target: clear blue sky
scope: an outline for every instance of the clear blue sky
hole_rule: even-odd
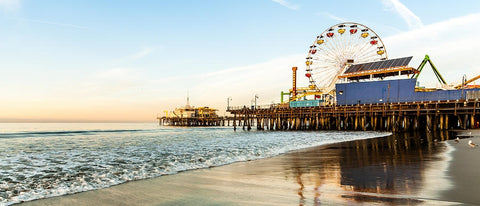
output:
[[[218,76],[209,80],[208,75],[197,82],[194,75],[211,74],[226,72],[224,79],[229,78],[228,70],[257,65],[277,59],[305,55],[314,38],[330,26],[345,21],[353,21],[367,25],[383,38],[387,38],[479,12],[480,1],[451,1],[375,0],[359,1],[271,0],[143,1],[107,0],[103,1],[75,0],[50,1],[18,0],[0,0],[0,95],[0,121],[21,120],[96,120],[149,121],[164,110],[171,110],[177,104],[183,104],[187,91],[195,105],[213,104],[219,107],[224,107],[226,96],[235,94],[221,92],[222,86],[213,86],[211,90],[198,90],[209,82],[217,80]],[[251,91],[263,93],[264,103],[278,100],[280,90],[288,90],[291,82],[282,80],[278,85],[272,86],[273,96],[262,90]],[[254,79],[246,79],[244,87],[262,87],[262,83]],[[231,104],[246,104],[250,101],[239,94]],[[278,69],[279,73],[286,73],[286,78],[291,74],[287,69]],[[276,79],[274,73],[264,79]],[[396,50],[387,44],[389,52]],[[445,41],[455,41],[454,37]],[[303,62],[303,56],[297,62]],[[295,65],[283,65],[287,68]]]

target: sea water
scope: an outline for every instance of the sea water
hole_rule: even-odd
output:
[[[294,150],[337,142],[370,138],[387,135],[390,133],[374,132],[314,131],[235,131],[230,127],[165,127],[150,123],[140,124],[106,123],[7,123],[0,125],[0,205],[7,205],[15,203],[103,188],[129,181],[174,174],[182,171],[213,167],[238,162],[270,157]]]

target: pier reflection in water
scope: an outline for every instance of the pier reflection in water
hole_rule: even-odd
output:
[[[294,153],[287,170],[292,179],[298,184],[298,193],[300,201],[300,206],[313,200],[314,206],[323,203],[356,203],[403,204],[414,204],[421,203],[427,199],[435,199],[439,192],[448,188],[448,181],[443,175],[449,161],[444,161],[447,146],[440,141],[451,139],[452,135],[447,132],[431,133],[417,133],[398,134],[386,137],[341,143],[322,148],[317,148]]]

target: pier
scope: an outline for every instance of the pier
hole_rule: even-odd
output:
[[[230,126],[232,121],[232,125],[233,123],[233,117],[212,117],[208,118],[202,117],[168,117],[162,116],[164,117],[157,117],[158,121],[159,121],[159,125],[170,126]]]
[[[339,105],[296,108],[288,107],[288,104],[281,104],[253,107],[232,107],[227,111],[234,115],[233,120],[233,128],[242,127],[245,131],[255,127],[259,130],[340,130],[383,131],[399,132],[403,131],[424,130],[430,131],[454,129],[470,129],[479,128],[480,124],[480,102],[477,98],[471,100],[439,101],[388,103],[364,104],[337,106]]]
[[[305,76],[309,82],[308,86],[300,88],[297,84],[297,66],[292,67],[292,86],[287,92],[281,91],[280,103],[263,106],[256,106],[258,96],[254,94],[255,106],[230,107],[228,97],[226,111],[233,115],[232,119],[234,130],[240,127],[245,130],[250,130],[255,127],[259,130],[340,130],[385,131],[397,132],[418,130],[439,131],[454,129],[471,129],[480,128],[480,85],[467,85],[480,78],[480,74],[469,79],[464,74],[459,85],[448,84],[427,54],[417,68],[409,66],[412,56],[389,59],[382,40],[374,31],[364,25],[352,22],[344,22],[330,27],[316,37],[313,43],[309,48],[305,63]],[[183,119],[173,118],[160,120],[171,125],[225,126],[225,119],[208,120],[190,119],[191,115],[202,114],[191,109],[187,100],[187,106],[174,112],[177,117],[188,117]],[[431,67],[440,86],[433,88],[422,87],[417,79],[427,64]],[[284,95],[288,95],[288,100],[284,101]]]
[[[190,105],[189,97],[187,95],[187,104],[183,107],[177,108],[173,111],[169,112],[165,110],[165,116],[157,116],[158,122],[159,120],[159,125],[170,126],[183,126],[187,127],[194,126],[230,126],[230,122],[233,118],[218,116],[216,112],[219,110],[206,106],[200,107],[195,107]]]

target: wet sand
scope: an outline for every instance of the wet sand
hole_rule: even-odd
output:
[[[447,174],[452,181],[454,186],[450,191],[445,191],[442,195],[445,199],[457,202],[459,202],[471,205],[480,205],[480,147],[473,148],[468,145],[468,141],[471,140],[476,144],[480,144],[480,130],[476,130],[471,132],[461,132],[462,138],[458,143],[452,140],[446,142],[456,150],[452,154],[452,160],[450,163]]]
[[[183,172],[178,174],[131,182],[98,190],[28,202],[23,205],[373,205],[443,205],[480,204],[480,196],[477,189],[480,182],[480,147],[470,148],[467,144],[469,139],[480,144],[480,137],[471,137],[456,143],[453,136],[447,133],[425,134],[412,133],[372,139],[339,143],[296,151],[271,158],[233,164],[219,167]]]

